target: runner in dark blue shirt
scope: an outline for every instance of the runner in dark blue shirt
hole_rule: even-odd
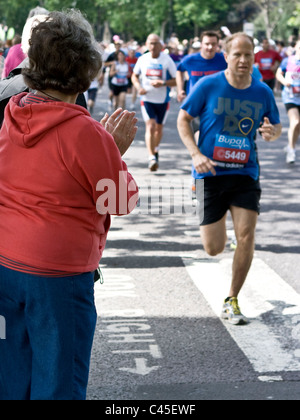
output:
[[[216,73],[227,68],[227,64],[222,53],[218,53],[217,51],[219,43],[219,35],[215,32],[211,31],[207,31],[201,34],[201,51],[198,53],[192,54],[185,57],[178,66],[176,78],[178,97],[178,101],[181,102],[191,90],[192,88],[202,77]],[[184,80],[185,72],[187,72],[189,76],[189,81],[187,87],[187,92],[184,88],[185,81]]]

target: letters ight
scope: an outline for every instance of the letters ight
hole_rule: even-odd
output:
[[[6,321],[4,317],[2,316],[0,316],[0,340],[5,340],[6,338]]]

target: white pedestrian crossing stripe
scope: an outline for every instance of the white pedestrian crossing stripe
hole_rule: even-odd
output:
[[[239,300],[242,312],[251,322],[245,326],[234,326],[224,321],[225,326],[232,337],[250,361],[255,371],[261,373],[290,371],[300,371],[300,295],[266,264],[262,260],[255,258],[246,282],[242,290]],[[232,259],[206,259],[200,260],[183,257],[183,261],[190,276],[217,316],[221,314],[222,304],[228,293],[231,280],[231,271]]]

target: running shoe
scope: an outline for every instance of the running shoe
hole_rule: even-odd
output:
[[[296,153],[295,149],[293,149],[289,147],[287,147],[286,152],[287,153],[286,158],[286,162],[289,164],[294,164],[296,160]]]
[[[230,249],[234,251],[237,249],[237,242],[236,238],[233,238],[230,244]]]
[[[149,159],[149,163],[148,167],[152,173],[153,172],[154,172],[158,170],[159,165],[157,159],[154,157],[153,157]]]
[[[238,299],[234,297],[230,298],[227,298],[224,302],[224,303],[221,316],[223,320],[228,320],[228,322],[234,325],[243,325],[248,323],[248,321],[246,317],[242,314],[240,308],[238,304]]]

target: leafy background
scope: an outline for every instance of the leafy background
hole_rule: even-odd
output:
[[[149,33],[156,32],[165,40],[175,31],[180,39],[198,36],[203,30],[210,29],[218,30],[222,26],[228,26],[232,32],[241,30],[245,21],[255,23],[255,35],[258,39],[265,35],[277,39],[286,39],[293,34],[298,35],[300,23],[300,6],[298,0],[239,0],[213,0],[154,0],[148,1],[140,0],[10,0],[0,0],[0,23],[16,28],[17,32],[21,33],[30,9],[39,5],[51,11],[74,7],[83,11],[94,27],[97,38],[101,40],[103,36],[105,25],[109,27],[112,34],[117,34],[126,40],[134,39],[143,42]]]

